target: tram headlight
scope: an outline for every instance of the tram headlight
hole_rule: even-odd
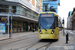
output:
[[[52,30],[51,34],[55,33],[54,32],[54,30]]]
[[[40,29],[39,33],[42,34],[41,30]]]

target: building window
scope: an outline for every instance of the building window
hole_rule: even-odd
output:
[[[48,11],[50,7],[49,3],[43,3],[43,11]]]
[[[43,2],[47,2],[54,1],[58,1],[56,0],[43,0]]]
[[[38,7],[39,9],[40,11],[40,3]]]
[[[0,3],[0,13],[8,13],[9,11],[9,6],[7,5],[1,5]]]
[[[40,3],[40,0],[39,1]]]
[[[18,14],[25,16],[25,9],[21,7],[20,7],[19,11],[21,12]]]
[[[32,5],[32,0],[30,0],[29,1]]]
[[[12,13],[16,13],[16,6],[12,6]]]

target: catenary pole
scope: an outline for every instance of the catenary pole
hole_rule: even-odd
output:
[[[8,14],[8,25],[7,23],[8,27],[8,35],[10,38],[9,33],[9,12]]]

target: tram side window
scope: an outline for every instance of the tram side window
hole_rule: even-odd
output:
[[[58,27],[58,17],[56,17],[55,20],[55,27]]]

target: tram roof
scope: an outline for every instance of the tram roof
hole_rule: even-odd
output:
[[[52,13],[56,16],[58,17],[58,15],[54,12],[42,12],[39,14],[51,13]]]

